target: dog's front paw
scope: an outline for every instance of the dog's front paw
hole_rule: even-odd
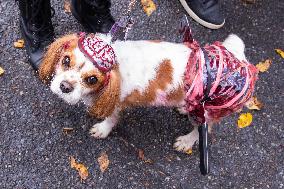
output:
[[[186,135],[178,137],[176,140],[175,145],[174,143],[174,148],[178,151],[185,152],[185,153],[192,149],[192,147],[199,139],[198,131],[194,129],[192,132]]]
[[[90,134],[94,137],[99,139],[106,138],[112,130],[112,128],[113,126],[109,124],[105,121],[103,121],[103,122],[95,124],[90,130]]]
[[[188,113],[188,111],[186,111],[185,107],[177,107],[176,110],[179,114],[183,115],[187,115]]]

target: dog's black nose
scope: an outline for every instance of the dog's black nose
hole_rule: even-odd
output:
[[[71,83],[70,85],[70,83],[66,81],[62,81],[60,84],[60,88],[63,93],[68,93],[72,92],[74,88],[73,87]]]

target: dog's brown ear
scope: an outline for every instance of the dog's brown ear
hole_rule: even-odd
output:
[[[47,51],[44,56],[41,64],[39,68],[39,78],[45,83],[49,83],[52,78],[52,76],[54,72],[56,64],[59,61],[61,53],[65,46],[70,44],[73,43],[77,44],[78,38],[77,34],[71,34],[62,37],[58,39],[49,46]]]
[[[94,101],[92,106],[89,109],[90,116],[91,115],[101,119],[105,118],[111,115],[114,111],[117,105],[118,107],[119,105],[120,91],[120,75],[118,70],[118,66],[115,66],[117,67],[113,69],[110,74],[110,80],[108,84],[103,90],[102,94]]]

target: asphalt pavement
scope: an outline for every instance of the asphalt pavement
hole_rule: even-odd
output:
[[[256,95],[264,104],[263,110],[257,111],[243,110],[253,114],[253,124],[245,129],[238,129],[236,122],[239,114],[228,117],[215,127],[211,136],[211,173],[206,176],[202,176],[199,171],[199,154],[196,145],[191,155],[184,154],[174,150],[172,146],[176,137],[188,133],[192,128],[190,123],[185,116],[180,115],[171,109],[157,108],[139,108],[124,112],[116,129],[104,140],[97,140],[89,136],[88,129],[99,121],[88,116],[83,105],[71,106],[59,99],[44,85],[39,80],[36,74],[28,63],[25,49],[17,49],[13,47],[13,42],[22,37],[19,32],[18,9],[14,1],[6,0],[0,0],[0,66],[6,71],[0,78],[0,188],[6,189],[77,188],[183,188],[187,189],[196,188],[251,188],[260,189],[271,188],[275,189],[284,188],[284,137],[283,114],[283,59],[273,51],[276,47],[284,49],[284,1],[276,0],[256,0],[254,4],[245,4],[240,0],[220,1],[226,18],[226,24],[219,30],[209,30],[189,19],[195,37],[202,44],[225,39],[228,34],[235,33],[243,39],[246,45],[246,54],[249,60],[254,64],[271,57],[273,63],[268,72],[259,74],[256,90]],[[159,39],[174,42],[181,42],[178,33],[179,19],[186,13],[178,0],[155,0],[158,9],[149,17],[144,13],[138,4],[132,12],[136,22],[129,34],[129,39]],[[56,12],[53,19],[56,35],[59,36],[70,33],[84,30],[71,14],[63,12],[63,1],[51,1]],[[89,171],[89,177],[81,182],[77,171],[70,167],[70,156],[87,166]],[[128,0],[113,1],[112,12],[116,20],[127,8]],[[107,153],[110,163],[106,171],[102,173],[97,160],[103,152]],[[138,155],[139,149],[143,150],[145,158],[152,161],[142,161]],[[65,127],[75,128],[73,132],[66,134],[61,130]]]

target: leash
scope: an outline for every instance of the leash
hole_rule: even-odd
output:
[[[199,142],[200,162],[200,166],[199,164],[200,171],[202,175],[206,175],[209,174],[210,170],[210,164],[209,160],[210,154],[209,155],[210,150],[208,134],[208,125],[205,120],[198,128],[199,136]],[[182,34],[183,39],[182,39],[184,43],[194,44],[195,40],[194,40],[188,20],[186,15],[184,15],[184,17],[181,22],[181,26],[179,32],[181,34]],[[209,75],[210,69],[210,64],[208,56],[204,49],[202,49],[204,55],[205,63],[207,74],[207,83],[205,95],[202,102],[202,106],[204,110],[206,110],[205,109],[204,105],[206,100],[210,99],[209,95],[212,82],[212,79],[210,73]]]
[[[127,38],[129,30],[131,29],[134,23],[134,21],[131,15],[133,9],[136,4],[137,0],[131,0],[128,6],[128,9],[125,15],[124,15],[116,22],[115,22],[110,31],[110,33],[112,37],[111,42],[113,42],[117,40],[124,40],[124,42]]]
[[[200,161],[200,171],[202,175],[207,175],[210,171],[209,154],[209,150],[210,148],[208,140],[208,126],[206,122],[205,123],[200,126],[199,126],[198,130],[199,134],[199,143]]]
[[[198,128],[199,134],[199,142],[200,162],[200,171],[202,175],[207,175],[210,171],[209,157],[210,153],[210,148],[208,140],[208,125],[205,119],[205,122]],[[210,64],[208,56],[204,49],[202,48],[203,54],[204,52],[205,63],[207,74],[207,82],[205,94],[202,104],[203,109],[205,110],[205,101],[210,100],[209,94],[213,80],[210,73]]]

